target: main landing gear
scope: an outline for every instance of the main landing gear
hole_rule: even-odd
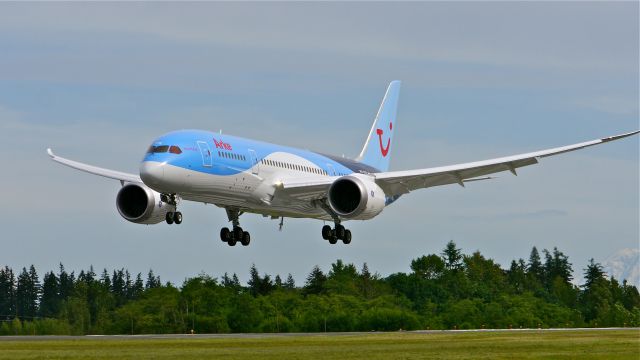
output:
[[[239,224],[239,217],[242,213],[237,210],[226,209],[227,215],[230,221],[232,221],[233,226],[232,230],[226,227],[222,228],[220,231],[220,239],[225,242],[230,246],[235,246],[238,241],[244,246],[248,246],[250,243],[250,233],[242,229]]]
[[[174,212],[167,212],[165,219],[167,224],[181,224],[183,219],[182,213],[178,211]]]
[[[165,220],[167,224],[181,224],[183,219],[182,213],[178,211],[172,212],[170,211],[166,213]],[[175,194],[161,194],[161,201],[170,205],[177,207],[178,201],[178,196]]]
[[[328,225],[324,225],[322,229],[322,235],[323,239],[328,240],[330,244],[336,244],[338,240],[342,240],[343,244],[350,244],[352,236],[350,230],[344,228],[340,223],[336,222],[334,230]]]

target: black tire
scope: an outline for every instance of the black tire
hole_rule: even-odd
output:
[[[344,226],[338,224],[336,227],[335,231],[336,233],[336,237],[339,239],[344,239],[345,234],[345,230]]]
[[[351,231],[347,229],[348,230],[345,230],[344,238],[342,240],[344,244],[350,244],[351,242],[352,236]]]
[[[244,230],[243,235],[241,240],[241,244],[244,246],[248,246],[250,243],[250,236],[249,232],[245,231]]]
[[[243,237],[243,233],[244,233],[241,227],[234,227],[233,232],[233,238],[236,242],[241,241],[242,241]]]
[[[223,227],[220,231],[220,239],[224,242],[228,242],[229,239],[231,234],[230,230],[226,227]]]
[[[182,223],[183,217],[181,212],[175,212],[173,218],[174,223],[179,225],[180,224]]]
[[[329,238],[329,243],[332,244],[332,245],[337,243],[338,239],[334,236],[333,236]]]
[[[170,225],[174,223],[174,216],[173,212],[167,212],[165,217],[166,223]]]
[[[322,228],[322,237],[324,240],[328,240],[330,238],[331,234],[331,227],[328,225],[324,225]]]
[[[235,246],[237,241],[235,238],[231,237],[227,242],[228,245],[231,246]]]

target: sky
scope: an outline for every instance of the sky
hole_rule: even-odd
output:
[[[337,258],[361,266],[365,262],[382,276],[408,271],[411,260],[425,254],[440,253],[450,239],[468,254],[477,250],[507,268],[512,259],[528,258],[531,248],[559,249],[569,256],[578,280],[590,257],[600,262],[620,250],[639,248],[639,136],[543,160],[540,164],[521,169],[516,177],[502,172],[496,180],[420,190],[404,196],[373,220],[347,222],[353,234],[352,244],[332,246],[320,237],[320,221],[286,218],[281,232],[276,221],[249,214],[241,217],[241,225],[253,235],[250,247],[229,247],[218,239],[219,228],[228,225],[224,210],[211,205],[182,203],[183,225],[135,225],[119,217],[114,204],[119,182],[78,172],[51,162],[45,152],[48,146],[61,156],[116,170],[137,173],[140,160],[151,141],[166,132],[184,128],[205,129],[355,158],[362,146],[389,81],[403,80],[390,169],[403,170],[482,160],[580,142],[639,129],[639,2],[395,3],[149,3],[0,3],[0,10],[0,184],[4,206],[0,207],[0,264],[17,269],[34,264],[42,274],[63,263],[68,270],[128,268],[133,274],[151,269],[165,281],[177,283],[203,272],[214,276],[235,273],[245,282],[252,263],[262,273],[292,275],[300,286],[315,264],[326,271]]]

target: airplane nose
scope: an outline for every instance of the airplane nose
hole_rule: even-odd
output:
[[[146,161],[140,164],[140,177],[143,182],[149,186],[156,185],[162,181],[164,177],[164,164],[150,161]]]

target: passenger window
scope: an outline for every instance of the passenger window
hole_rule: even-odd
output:
[[[182,153],[181,149],[177,146],[171,146],[169,150],[170,153],[176,154],[180,154]]]

